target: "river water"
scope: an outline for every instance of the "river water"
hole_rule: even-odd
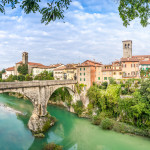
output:
[[[46,134],[45,138],[41,139],[33,137],[31,131],[27,128],[27,124],[32,111],[33,107],[30,101],[17,98],[2,94],[0,94],[0,103],[4,104],[16,110],[21,111],[24,115],[16,115],[15,113],[11,112],[4,108],[0,106],[0,150],[41,150],[46,143],[53,142],[62,145],[64,148],[64,150],[150,150],[150,139],[142,137],[126,135],[118,133],[111,131],[106,131],[101,129],[97,126],[93,125],[86,119],[79,118],[75,115],[61,108],[54,106],[48,106],[48,111],[51,115],[56,117],[58,121]]]

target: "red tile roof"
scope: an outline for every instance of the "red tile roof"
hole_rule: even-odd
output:
[[[145,65],[143,64],[150,65],[150,60],[148,61],[141,61],[140,64],[143,65],[141,64]]]
[[[81,64],[80,64],[76,67],[88,67],[95,66],[93,67],[98,66],[102,66],[102,63],[94,61],[88,60],[87,60]]]
[[[56,68],[62,66],[64,64],[54,64],[47,67],[51,68]]]
[[[121,58],[121,62],[139,62],[139,59],[133,58]]]
[[[14,71],[14,67],[10,67],[5,70],[7,71]]]
[[[66,66],[64,66],[54,69],[54,71],[57,71],[66,69]]]
[[[134,57],[132,58],[139,57],[146,57],[144,58],[150,57],[150,55],[136,55],[131,57]]]

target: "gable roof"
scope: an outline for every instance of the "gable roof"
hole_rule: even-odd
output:
[[[5,70],[7,71],[14,71],[14,67],[10,67]]]

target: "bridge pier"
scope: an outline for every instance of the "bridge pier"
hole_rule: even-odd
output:
[[[50,115],[47,111],[47,105],[50,95],[50,91],[48,87],[38,87],[38,90],[36,94],[34,94],[34,99],[37,99],[32,101],[34,108],[34,109],[30,118],[28,124],[29,129],[34,133],[41,133],[46,131],[50,126],[54,124],[51,120],[51,116]]]

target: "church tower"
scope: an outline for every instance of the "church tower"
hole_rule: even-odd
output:
[[[23,52],[22,55],[22,63],[24,64],[28,64],[28,53],[27,52]]]
[[[122,41],[123,43],[123,58],[131,58],[132,56],[132,41],[130,40],[126,40],[128,41]]]

